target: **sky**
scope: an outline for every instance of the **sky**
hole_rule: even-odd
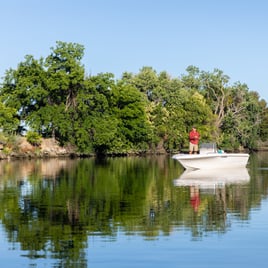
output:
[[[32,55],[37,59],[46,58],[56,46],[57,41],[76,43],[83,45],[85,50],[82,62],[88,75],[110,72],[119,80],[124,72],[136,74],[145,66],[151,67],[158,73],[165,71],[173,78],[180,77],[187,73],[186,68],[191,65],[198,67],[201,71],[212,72],[217,68],[230,78],[230,85],[239,82],[247,85],[249,90],[258,92],[260,98],[268,102],[268,0],[137,0],[7,0],[0,0],[0,78],[4,77],[6,71],[11,68],[16,69],[18,64],[24,61],[25,55]]]

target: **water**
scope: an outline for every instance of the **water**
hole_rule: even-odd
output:
[[[214,267],[258,267],[266,265],[268,261],[268,234],[267,230],[268,222],[268,153],[251,154],[246,173],[242,172],[240,177],[236,174],[219,174],[220,182],[210,178],[208,183],[200,185],[177,185],[178,178],[184,174],[180,165],[169,157],[143,157],[111,158],[103,160],[89,159],[73,160],[57,159],[30,161],[0,161],[0,258],[2,267],[92,267],[96,268],[111,267]],[[227,175],[228,181],[224,179]]]

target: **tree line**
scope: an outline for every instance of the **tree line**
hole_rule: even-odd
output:
[[[74,145],[81,154],[119,154],[157,152],[161,151],[170,152],[181,150],[188,146],[188,132],[194,124],[201,134],[201,142],[213,141],[226,150],[237,150],[241,148],[252,150],[258,149],[258,142],[268,140],[268,116],[267,103],[259,97],[257,92],[249,90],[246,84],[238,82],[230,85],[230,78],[219,69],[215,69],[211,72],[202,71],[198,67],[190,66],[186,69],[186,74],[173,78],[165,71],[158,73],[151,67],[142,67],[137,74],[124,72],[119,80],[111,73],[100,73],[96,75],[86,75],[86,70],[81,62],[84,54],[84,46],[80,44],[58,41],[46,58],[35,59],[32,55],[26,55],[24,61],[19,63],[16,69],[7,70],[0,86],[0,126],[2,130],[1,138],[22,134],[26,129],[45,138],[55,138],[63,145],[68,143]]]

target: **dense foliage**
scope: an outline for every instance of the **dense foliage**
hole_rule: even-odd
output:
[[[25,61],[18,64],[17,69],[11,69],[6,72],[0,90],[0,126],[3,132],[9,135],[22,134],[25,128],[43,137],[54,137],[62,144],[70,143],[77,146],[79,152],[87,154],[92,153],[109,153],[118,154],[165,151],[169,152],[185,148],[188,144],[188,133],[193,124],[197,127],[201,134],[202,141],[216,141],[218,145],[228,150],[235,150],[241,148],[256,149],[258,141],[266,141],[268,137],[268,114],[266,101],[259,99],[258,93],[250,91],[246,85],[238,82],[233,85],[229,83],[229,77],[216,68],[212,73],[199,70],[196,66],[190,66],[186,69],[187,73],[177,78],[172,78],[165,72],[158,73],[150,67],[142,67],[138,74],[123,73],[121,79],[116,80],[112,73],[103,73],[93,76],[87,76],[84,67],[81,62],[84,54],[84,46],[74,43],[57,42],[55,48],[51,48],[51,54],[45,58],[37,60],[31,55],[25,56]]]

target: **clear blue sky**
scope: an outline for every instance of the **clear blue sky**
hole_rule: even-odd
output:
[[[230,84],[239,81],[248,85],[249,90],[257,91],[268,103],[268,1],[262,0],[133,0],[0,0],[0,8],[1,12],[0,21],[1,34],[0,49],[0,76],[3,77],[7,69],[16,68],[18,63],[24,61],[24,56],[28,54],[32,55],[37,59],[48,56],[52,47],[56,47],[56,41],[72,42],[82,44],[85,48],[85,55],[82,61],[88,74],[96,74],[102,72],[110,72],[120,79],[123,72],[138,73],[143,66],[150,66],[158,72],[165,71],[175,78],[181,76],[189,65],[193,65],[204,71],[213,72],[214,68],[218,68],[230,77]]]

